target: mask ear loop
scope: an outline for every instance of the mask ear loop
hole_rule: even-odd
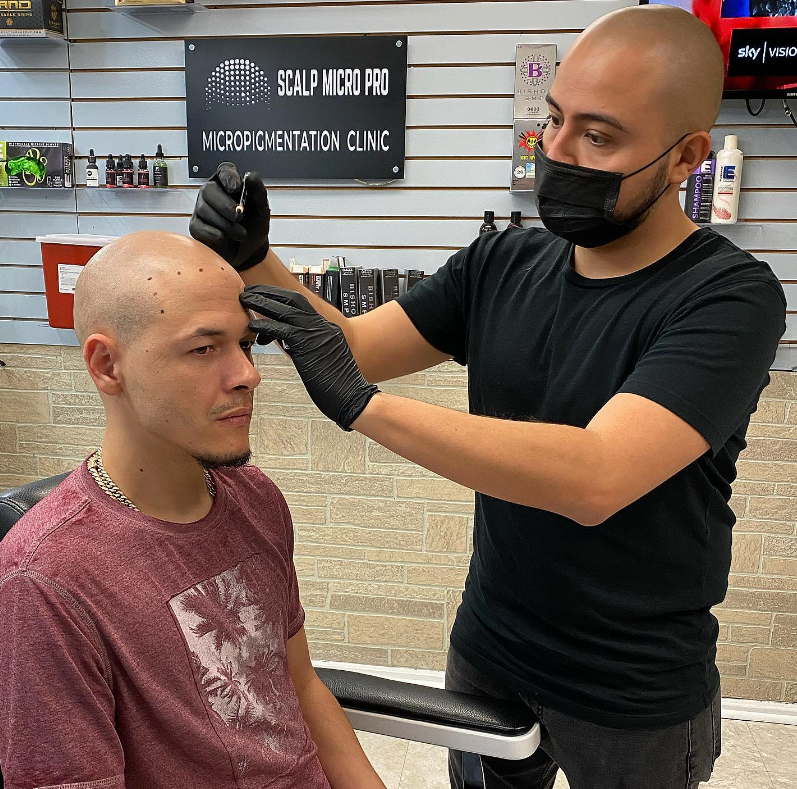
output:
[[[690,134],[686,133],[658,157],[650,162],[650,163],[627,175],[622,176],[622,181],[637,174],[649,168],[668,154],[682,141]]]

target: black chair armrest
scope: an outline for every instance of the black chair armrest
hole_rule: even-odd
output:
[[[535,750],[539,742],[539,726],[531,710],[521,703],[485,699],[477,696],[337,669],[317,668],[316,672],[346,712],[355,728],[478,753],[512,759],[524,758]]]

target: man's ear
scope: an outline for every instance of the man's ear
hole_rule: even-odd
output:
[[[708,157],[712,143],[710,134],[706,132],[699,132],[691,135],[686,139],[681,150],[680,156],[671,174],[670,182],[679,184],[684,182],[702,163]]]
[[[86,340],[83,347],[83,356],[87,369],[99,391],[109,395],[118,395],[122,390],[121,381],[118,368],[120,357],[119,349],[117,343],[107,335],[99,334],[92,334]]]

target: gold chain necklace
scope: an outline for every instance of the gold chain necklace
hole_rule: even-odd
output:
[[[105,469],[102,460],[101,449],[99,449],[89,457],[87,461],[87,467],[92,477],[100,488],[108,495],[127,507],[136,511],[140,511],[125,495],[112,480]],[[211,497],[215,497],[216,492],[215,485],[210,474],[207,469],[203,469],[204,478]]]

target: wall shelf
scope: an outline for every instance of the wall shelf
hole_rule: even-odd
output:
[[[146,16],[158,14],[192,14],[209,10],[204,4],[194,2],[192,3],[176,3],[135,5],[123,6],[113,5],[114,10],[120,13],[131,16]]]
[[[0,44],[4,45],[13,44],[33,43],[68,44],[68,39],[61,35],[46,31],[41,34],[33,35],[11,35],[0,29]]]
[[[29,186],[25,187],[0,186],[0,190],[5,191],[26,193],[30,192],[43,193],[55,193],[74,192],[77,187],[33,187]]]
[[[163,187],[107,187],[103,185],[96,187],[88,187],[84,183],[74,188],[82,191],[86,191],[108,193],[161,193],[173,191],[182,191],[177,186]]]
[[[738,227],[757,228],[763,227],[763,223],[759,222],[749,222],[742,220],[732,223],[725,223],[723,224],[713,223],[695,222],[699,227],[718,228]]]

